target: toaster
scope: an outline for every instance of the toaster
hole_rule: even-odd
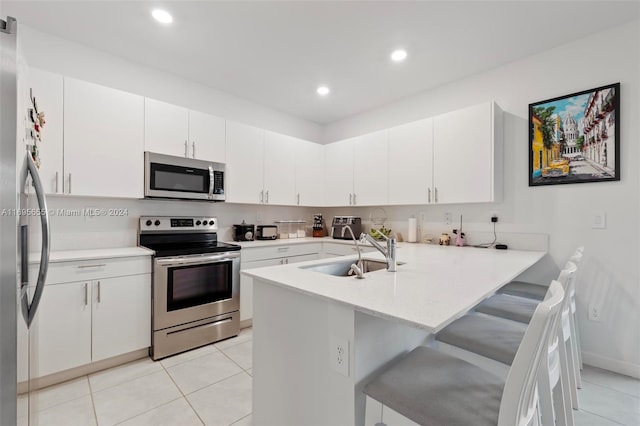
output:
[[[278,227],[275,225],[258,225],[256,228],[256,240],[273,240],[277,239],[278,233]]]
[[[360,217],[352,216],[335,216],[332,223],[331,234],[332,238],[337,239],[352,239],[351,233],[347,232],[342,237],[342,231],[344,227],[348,225],[351,229],[356,239],[359,238],[362,231],[362,225]]]
[[[233,225],[233,237],[234,241],[254,241],[255,227],[253,224],[246,224],[243,220],[242,224],[237,224]]]

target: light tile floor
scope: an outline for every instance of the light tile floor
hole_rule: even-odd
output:
[[[200,425],[243,426],[252,424],[251,377],[252,329],[245,329],[236,337],[156,362],[146,359],[93,374],[42,390],[38,394],[40,412],[36,424],[44,426],[98,425],[155,426],[181,426]],[[580,411],[574,411],[576,426],[613,426],[617,425],[640,426],[640,381],[585,365],[583,372],[583,387],[579,392]]]

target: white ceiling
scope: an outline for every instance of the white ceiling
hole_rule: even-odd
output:
[[[353,2],[306,1],[288,2],[262,1],[253,2],[181,1],[3,1],[3,12],[38,30],[93,47],[144,65],[163,70],[322,125],[333,122],[460,78],[483,71],[639,18],[640,4],[636,1],[529,1]],[[160,5],[174,15],[174,24],[164,27],[150,18],[150,10]],[[402,64],[390,63],[389,53],[398,46],[407,49],[410,57]],[[330,86],[333,94],[321,99],[314,91],[321,82]],[[602,52],[593,52],[603,59]]]

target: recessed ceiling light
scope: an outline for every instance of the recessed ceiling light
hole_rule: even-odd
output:
[[[325,96],[329,94],[330,93],[330,89],[326,86],[319,86],[317,89],[317,93],[320,95]]]
[[[391,59],[395,62],[400,62],[406,59],[407,55],[407,51],[400,49],[394,51],[391,55]]]
[[[152,11],[152,15],[154,19],[161,23],[166,24],[172,23],[173,19],[171,15],[167,11],[160,9],[155,9]]]

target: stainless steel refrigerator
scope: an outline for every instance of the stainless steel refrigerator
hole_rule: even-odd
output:
[[[0,22],[0,260],[0,425],[37,424],[37,419],[33,416],[37,403],[31,396],[31,377],[37,377],[37,365],[31,361],[37,359],[32,342],[37,342],[37,309],[42,296],[48,268],[50,244],[49,215],[44,193],[33,157],[36,139],[31,131],[34,118],[31,94],[26,94],[28,86],[21,78],[25,65],[20,53],[18,40],[19,28],[15,19],[8,17]],[[42,238],[39,250],[39,264],[35,276],[29,277],[29,228],[40,225]]]

